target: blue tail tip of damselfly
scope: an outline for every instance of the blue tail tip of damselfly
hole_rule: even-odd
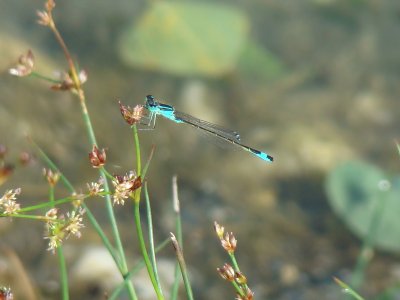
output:
[[[261,159],[268,162],[273,162],[274,158],[266,153],[252,148],[248,149],[255,155]]]
[[[271,156],[265,153],[261,153],[261,155],[258,155],[260,158],[264,160],[269,162],[273,162],[274,158]]]

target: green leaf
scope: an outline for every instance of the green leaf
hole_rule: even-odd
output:
[[[246,16],[239,10],[229,6],[214,4],[187,2],[182,3],[159,1],[154,3],[148,11],[139,20],[136,25],[132,25],[121,37],[119,45],[119,52],[123,61],[132,66],[148,70],[156,70],[185,76],[196,75],[216,77],[226,74],[234,69],[245,42],[249,25]]]
[[[379,187],[387,178],[383,171],[373,166],[359,162],[349,162],[339,166],[329,174],[326,187],[329,201],[335,212],[360,239],[365,239],[373,232],[371,243],[373,246],[390,251],[400,251],[400,220],[399,216],[400,208],[400,178],[396,177],[390,181],[390,187],[385,188]]]
[[[285,67],[281,60],[266,49],[265,49],[253,41],[249,41],[245,46],[243,51],[239,58],[238,65],[238,69],[240,73],[245,76],[250,80],[257,82],[273,81],[283,77],[286,73]]]

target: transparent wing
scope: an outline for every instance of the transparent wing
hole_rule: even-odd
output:
[[[215,124],[199,119],[188,114],[183,113],[175,110],[174,115],[176,119],[184,122],[195,127],[202,129],[210,133],[213,133],[225,138],[228,140],[230,140],[234,141],[238,143],[240,142],[240,134],[236,131],[231,130],[227,129]]]

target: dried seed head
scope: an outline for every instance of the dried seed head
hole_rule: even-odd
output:
[[[113,203],[115,204],[119,204],[123,205],[125,200],[130,196],[132,192],[141,187],[142,184],[140,176],[136,176],[136,172],[130,171],[129,173],[124,176],[115,175],[113,181],[112,181],[115,190],[113,196]]]
[[[238,284],[243,285],[247,284],[247,279],[243,273],[238,271],[236,272],[235,273],[235,280]]]
[[[21,193],[21,188],[16,188],[18,189],[11,190],[7,190],[4,194],[0,199],[0,213],[7,214],[5,215],[17,214],[20,209],[20,205],[19,203],[15,201],[17,196]]]
[[[83,202],[85,198],[85,195],[81,193],[78,193],[74,192],[73,194],[72,192],[71,198],[73,199],[72,204],[75,208],[77,208],[81,207]]]
[[[36,12],[38,17],[37,23],[44,26],[48,26],[52,23],[52,19],[51,14],[45,11],[39,11],[39,10]]]
[[[83,219],[83,215],[86,211],[82,208],[77,211],[75,210],[71,212],[72,213],[67,212],[67,223],[65,227],[65,232],[67,233],[67,237],[71,234],[72,234],[79,238],[81,237],[81,234],[80,229],[84,227],[84,224],[82,223]]]
[[[87,185],[89,192],[90,196],[96,196],[100,193],[104,191],[103,187],[104,181],[105,180],[101,177],[98,181],[99,182],[95,182],[87,183]]]
[[[83,69],[79,72],[78,77],[79,80],[81,86],[82,85],[86,82],[88,78],[88,75],[86,71],[87,70],[83,70]]]
[[[33,52],[29,49],[27,53],[19,57],[18,64],[14,67],[9,69],[9,74],[20,77],[28,76],[32,72],[34,65],[34,57]]]
[[[11,200],[9,200],[2,203],[2,209],[1,209],[4,214],[9,215],[13,214],[17,214],[20,209],[20,204],[15,201]]]
[[[71,91],[76,93],[77,92],[76,85],[73,80],[71,74],[68,72],[61,72],[59,76],[60,76],[60,82],[51,86],[52,91],[53,90],[60,91]],[[86,71],[85,70],[81,70],[78,75],[79,85],[83,85],[87,80],[88,76]]]
[[[37,22],[41,25],[46,26],[52,26],[54,25],[52,17],[52,10],[54,9],[55,5],[55,4],[54,0],[47,0],[47,1],[45,4],[45,11],[37,11],[37,14],[39,18]]]
[[[141,118],[143,117],[144,109],[143,105],[137,105],[133,108],[124,105],[119,101],[120,110],[123,117],[126,122],[131,126],[139,122],[140,122]]]
[[[224,227],[219,224],[215,221],[214,223],[214,227],[215,231],[216,232],[218,237],[220,238],[218,239],[222,239],[223,237],[224,231]]]
[[[50,169],[43,168],[43,174],[44,176],[47,180],[50,185],[50,186],[54,187],[56,185],[60,178],[60,173],[58,171],[54,171],[54,172]]]
[[[224,238],[222,239],[221,240],[221,244],[222,246],[227,252],[232,253],[235,251],[237,245],[237,241],[232,232],[228,233],[226,233]]]
[[[49,220],[50,221],[56,219],[57,219],[58,208],[51,208],[51,209],[47,211],[45,215]]]
[[[7,190],[0,199],[0,204],[2,204],[4,202],[11,200],[16,200],[17,194],[18,196],[21,192],[21,188],[19,188],[15,189]]]
[[[54,9],[55,5],[55,4],[54,0],[47,0],[46,4],[45,5],[46,10],[49,12],[50,12]]]
[[[81,235],[80,229],[84,227],[83,222],[83,215],[86,211],[83,209],[75,209],[71,212],[69,212],[65,215],[67,216],[61,215],[57,218],[57,212],[50,210],[46,215],[50,215],[50,219],[46,223],[46,232],[44,238],[49,240],[49,244],[48,249],[54,253],[55,249],[59,247],[62,243],[64,239],[68,238],[71,234],[76,236],[79,238]]]
[[[253,300],[254,296],[254,292],[252,291],[247,287],[243,289],[242,289],[244,293],[242,294],[244,295],[237,294],[236,299],[237,300]]]
[[[226,263],[225,263],[223,267],[219,268],[217,268],[217,270],[223,279],[227,280],[228,281],[234,281],[235,277],[235,272],[232,266]]]
[[[105,149],[99,150],[96,145],[93,145],[92,151],[89,154],[90,164],[91,162],[92,167],[97,168],[103,167],[106,161],[106,154]]]
[[[14,299],[13,296],[12,292],[10,288],[2,287],[0,289],[0,300],[12,300]]]

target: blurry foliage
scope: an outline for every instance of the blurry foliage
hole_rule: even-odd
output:
[[[396,177],[386,186],[384,185],[386,176],[383,171],[373,166],[359,162],[349,162],[344,164],[340,165],[329,174],[326,185],[329,201],[335,212],[358,237],[364,240],[373,232],[370,242],[372,246],[391,251],[396,251],[400,250],[400,217],[399,219],[400,205],[399,197],[400,193],[400,178]],[[382,213],[377,215],[377,210]]]
[[[154,70],[186,76],[197,75],[212,77],[217,77],[225,74],[233,70],[246,42],[249,25],[247,17],[239,10],[232,7],[218,4],[195,3],[187,2],[183,3],[165,2],[156,2],[143,15],[138,22],[133,25],[122,35],[119,45],[119,51],[123,61],[132,66],[149,70]]]
[[[264,49],[259,45],[252,41],[249,41],[246,45],[239,59],[238,64],[238,69],[240,73],[247,78],[257,82],[273,81],[281,77],[285,74],[285,69],[283,63],[275,56],[271,53]]]

